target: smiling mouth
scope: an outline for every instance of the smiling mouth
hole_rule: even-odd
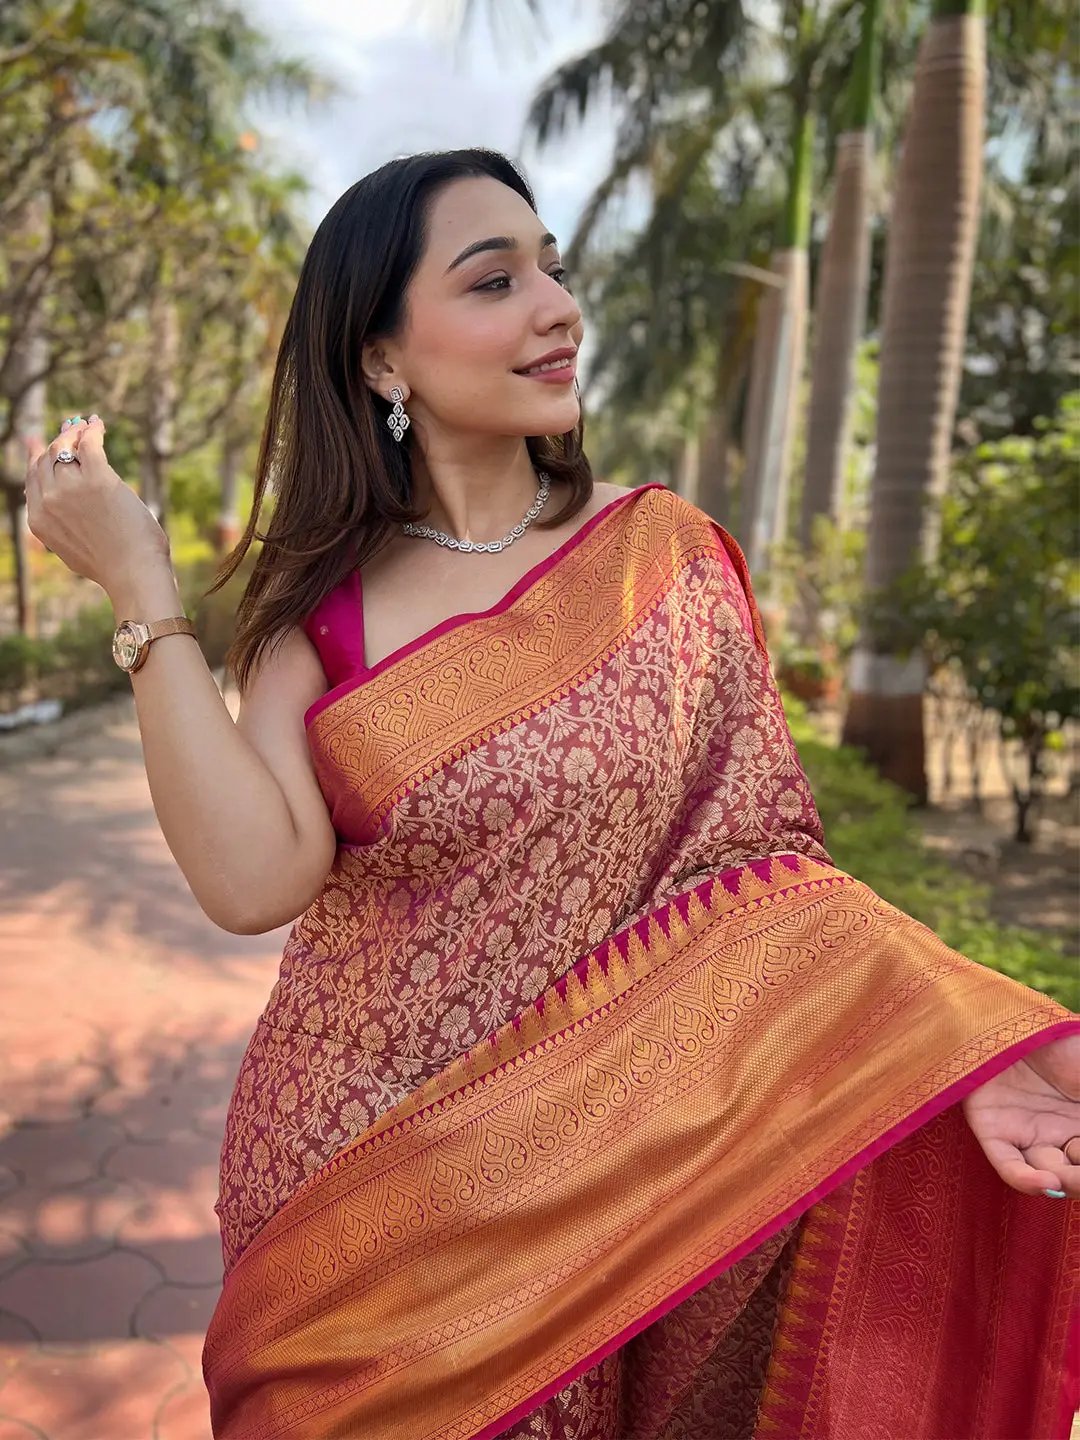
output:
[[[527,376],[536,375],[552,371],[564,370],[573,368],[575,361],[573,356],[561,359],[547,362],[514,372],[520,375]]]

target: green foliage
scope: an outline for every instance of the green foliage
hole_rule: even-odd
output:
[[[1080,392],[1067,397],[1055,422],[1038,421],[1035,436],[1012,437],[978,446],[956,466],[952,487],[943,504],[941,540],[937,560],[904,579],[909,613],[927,631],[931,655],[939,663],[958,662],[977,702],[1001,715],[1003,734],[1028,741],[1058,728],[1066,718],[1080,715],[1075,653],[1080,602],[1080,517],[1076,504],[1078,464],[1080,460]]]
[[[857,641],[865,591],[864,576],[865,530],[843,528],[823,514],[815,518],[810,551],[804,553],[794,539],[773,549],[778,595],[792,615],[791,629],[800,637],[799,647],[830,657],[843,668]],[[784,660],[796,660],[795,651],[783,651]]]
[[[855,748],[827,744],[812,724],[803,703],[785,693],[784,708],[823,821],[827,846],[837,866],[866,883],[881,897],[931,928],[945,943],[975,961],[995,969],[1061,1001],[1073,1009],[1080,1008],[1080,978],[1074,958],[1059,939],[1020,927],[999,924],[990,916],[990,886],[975,881],[929,852],[911,813],[912,799],[903,790],[878,776]]]
[[[206,446],[199,450],[177,458],[170,470],[170,506],[174,515],[181,515],[191,522],[191,530],[209,536],[219,514],[221,485],[217,456]],[[174,525],[170,530],[170,541],[175,548],[177,538]]]
[[[1076,282],[1080,258],[1075,217],[1080,200],[1080,172],[1070,136],[1066,139],[1062,158],[1055,162],[1049,138],[1029,148],[1024,173],[1017,177],[991,173],[973,278],[968,348],[969,356],[962,382],[960,410],[979,439],[1034,434],[1036,417],[1054,414],[1065,395],[1076,386],[1080,292]],[[1045,124],[1052,127],[1059,104],[1048,108]],[[1005,153],[1015,154],[1020,148],[1014,142]]]
[[[33,640],[19,634],[0,638],[0,709],[13,710],[30,693],[34,699],[59,699],[68,711],[98,701],[127,684],[127,678],[111,658],[111,643],[115,622],[111,605],[107,600],[81,610],[50,638]]]
[[[933,668],[953,665],[964,677],[972,704],[998,713],[1002,739],[1019,741],[1027,775],[1013,780],[1018,839],[1028,839],[1027,815],[1042,790],[1044,753],[1058,741],[1065,720],[1080,717],[1076,648],[1080,615],[1080,516],[1076,504],[1077,465],[1080,460],[1080,392],[1065,397],[1055,421],[1036,420],[1033,434],[978,445],[955,465],[952,485],[941,507],[939,551],[932,563],[914,566],[893,585],[871,597],[865,613],[879,649],[904,654],[922,646]]]
[[[815,681],[824,680],[831,670],[825,659],[817,650],[804,646],[793,645],[786,647],[781,647],[779,655],[779,664],[785,672],[793,672]]]
[[[48,646],[26,635],[16,633],[0,637],[0,695],[16,695],[33,682],[35,678],[46,669],[50,652]]]

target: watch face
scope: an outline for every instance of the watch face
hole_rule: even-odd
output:
[[[138,641],[132,628],[128,624],[123,624],[118,628],[113,640],[113,654],[117,664],[124,669],[132,669],[138,653]]]

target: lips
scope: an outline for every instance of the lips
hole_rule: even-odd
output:
[[[516,369],[514,373],[527,376],[542,374],[572,369],[574,360],[577,352],[575,347],[565,347],[550,352],[536,359],[527,366]]]

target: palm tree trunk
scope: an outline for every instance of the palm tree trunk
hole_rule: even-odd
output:
[[[677,475],[675,489],[681,497],[696,505],[698,500],[700,473],[700,452],[698,435],[692,433],[684,438],[681,444],[677,461]]]
[[[720,521],[729,516],[728,489],[728,464],[730,405],[719,402],[708,415],[701,431],[698,493],[696,503],[706,514]]]
[[[781,308],[777,293],[783,282],[778,275],[758,297],[748,393],[743,423],[743,452],[744,460],[739,517],[739,538],[745,550],[749,550],[751,532],[760,503],[761,449],[764,398],[776,345],[776,336]]]
[[[752,573],[765,566],[770,546],[785,537],[787,526],[788,472],[793,426],[804,359],[808,279],[807,248],[810,229],[814,115],[807,102],[801,109],[793,153],[783,239],[770,265],[784,283],[769,292],[764,301],[767,352],[762,356],[756,423],[748,456],[750,491],[754,499],[751,524],[743,527],[748,541],[747,559]]]
[[[815,344],[812,365],[804,484],[801,505],[799,540],[804,549],[810,548],[815,517],[822,515],[838,519],[843,492],[844,468],[850,433],[855,359],[865,320],[870,261],[869,194],[873,154],[872,121],[879,42],[880,0],[864,0],[862,37],[852,85],[850,105],[851,127],[838,137],[835,165],[833,209],[828,235],[823,250],[818,285]]]
[[[966,332],[982,173],[985,106],[985,19],[983,0],[938,0],[921,44],[910,112],[893,203],[886,264],[876,463],[871,495],[866,578],[871,593],[893,581],[913,563],[933,558],[939,538],[938,502],[945,489]],[[843,741],[863,747],[884,774],[925,802],[927,792],[922,704],[927,671],[924,654],[895,655],[865,627],[852,659],[849,705],[843,729]]]
[[[774,348],[767,374],[759,446],[760,477],[755,486],[757,505],[754,523],[749,532],[750,548],[748,559],[752,572],[766,567],[771,547],[785,538],[787,528],[790,457],[800,382],[804,367],[808,287],[808,259],[806,247],[795,247],[775,253],[771,266],[783,279],[783,287],[768,297],[778,310],[773,330]]]

